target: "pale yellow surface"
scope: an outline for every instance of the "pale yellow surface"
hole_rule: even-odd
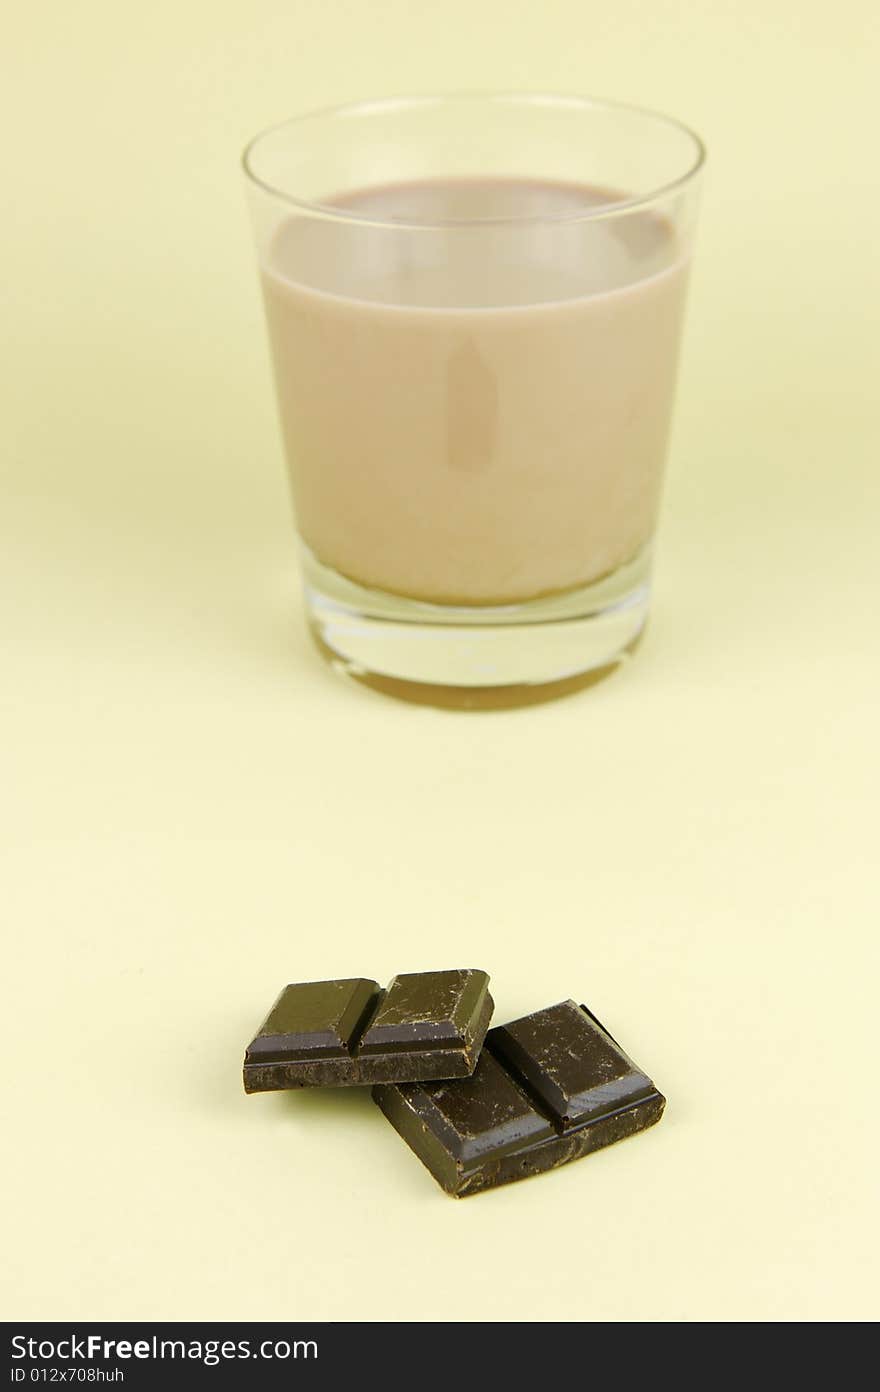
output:
[[[84,3],[16,8],[5,20],[2,260],[2,805],[5,1074],[5,1318],[362,1318],[634,1320],[857,1319],[877,1317],[877,967],[878,595],[876,62],[875,5],[716,0],[454,0]],[[282,464],[237,151],[253,130],[302,109],[368,95],[481,86],[589,92],[667,109],[702,131],[712,151],[667,494],[653,626],[625,673],[557,706],[466,716],[402,706],[342,683],[322,667],[303,635]],[[489,969],[500,1020],[576,993],[604,1018],[670,1097],[660,1128],[555,1174],[459,1203],[445,1197],[364,1094],[244,1097],[238,1076],[243,1045],[284,981],[458,965]]]

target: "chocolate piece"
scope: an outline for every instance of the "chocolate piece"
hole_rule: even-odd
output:
[[[387,1117],[447,1192],[460,1197],[554,1168],[642,1130],[661,1118],[665,1099],[586,1008],[570,1000],[489,1031],[475,1072],[465,1080],[426,1084],[378,1085],[372,1095]]]
[[[340,1086],[467,1077],[474,1069],[493,1009],[486,973],[476,969],[397,975],[384,993],[374,981],[363,978],[287,985],[246,1051],[243,1072],[246,1093],[313,1086]]]

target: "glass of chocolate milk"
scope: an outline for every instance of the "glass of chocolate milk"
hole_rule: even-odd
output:
[[[561,694],[612,670],[633,650],[648,616],[652,545],[662,484],[703,152],[699,138],[677,122],[649,112],[585,99],[524,94],[383,99],[296,118],[256,137],[244,155],[301,556],[308,620],[318,648],[334,667],[382,691],[439,704],[505,706]]]

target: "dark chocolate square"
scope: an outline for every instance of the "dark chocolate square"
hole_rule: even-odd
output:
[[[476,1071],[465,1081],[375,1086],[373,1096],[388,1118],[446,1191],[459,1197],[555,1168],[642,1130],[660,1119],[666,1100],[589,1011],[570,1000],[489,1031]]]
[[[360,978],[289,985],[282,992],[246,1052],[243,1072],[245,1091],[252,1092],[312,1086],[366,1085],[381,1082],[466,1077],[473,1071],[491,1017],[492,1005],[486,972],[469,969],[397,976],[384,993],[374,980]]]

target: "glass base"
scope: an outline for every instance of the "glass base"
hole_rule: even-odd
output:
[[[432,604],[360,586],[321,564],[303,546],[303,571],[309,626],[320,652],[336,670],[387,694],[422,703],[472,709],[487,709],[535,703],[568,694],[611,674],[635,648],[647,619],[650,590],[650,555],[647,547],[627,565],[587,586],[514,604],[478,606]]]

